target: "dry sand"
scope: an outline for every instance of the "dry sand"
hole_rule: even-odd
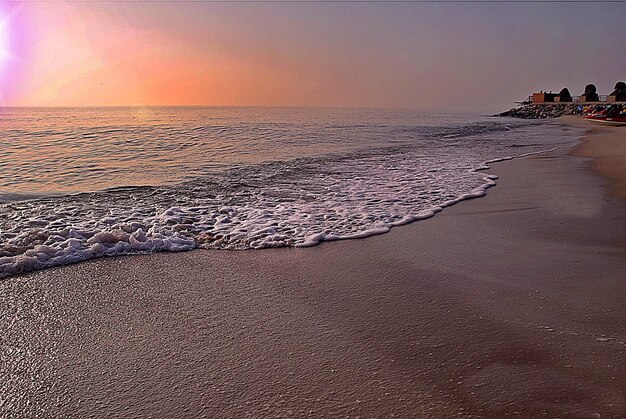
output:
[[[20,276],[0,283],[0,416],[107,417],[260,417],[267,416],[466,417],[624,417],[626,410],[626,250],[626,203],[610,194],[608,181],[589,172],[590,160],[569,156],[563,151],[497,164],[488,172],[500,175],[499,186],[489,190],[488,197],[459,203],[428,220],[393,229],[390,233],[362,240],[327,243],[313,248],[238,252],[207,251],[105,259]],[[584,153],[597,153],[599,138],[589,141]],[[601,157],[592,166],[605,167]]]

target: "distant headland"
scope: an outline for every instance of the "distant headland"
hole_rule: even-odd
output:
[[[592,109],[596,109],[606,107],[617,104],[626,104],[626,83],[622,81],[616,83],[613,92],[608,95],[598,95],[595,84],[590,84],[586,85],[583,93],[578,96],[572,96],[568,88],[563,88],[559,93],[541,91],[537,93],[533,93],[524,101],[516,102],[517,106],[507,111],[494,115],[497,116],[503,116],[528,119],[534,119],[555,118],[567,115],[576,115],[585,113]]]

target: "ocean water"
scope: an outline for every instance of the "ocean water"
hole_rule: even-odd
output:
[[[305,108],[161,108],[0,108],[0,279],[23,272],[105,256],[163,251],[182,251],[196,248],[225,249],[255,249],[286,246],[303,247],[330,240],[363,237],[388,231],[392,227],[428,217],[461,200],[481,196],[497,179],[489,174],[485,163],[572,145],[582,132],[550,121],[520,120],[467,115],[432,114],[394,110]]]

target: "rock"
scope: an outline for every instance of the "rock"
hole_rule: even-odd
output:
[[[551,104],[537,104],[523,105],[495,115],[494,116],[512,117],[526,119],[538,119],[557,118],[566,115],[574,115],[579,113],[578,105],[570,103],[555,103]]]

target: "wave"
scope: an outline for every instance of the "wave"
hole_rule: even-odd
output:
[[[475,124],[470,126],[436,128],[416,142],[312,157],[237,166],[195,177],[173,185],[116,187],[101,191],[0,204],[0,278],[34,270],[102,257],[163,251],[184,251],[197,248],[242,250],[278,247],[308,247],[324,241],[359,238],[387,232],[393,227],[430,217],[444,208],[466,199],[484,196],[488,187],[494,186],[497,177],[477,171],[486,169],[486,163],[510,158],[511,144],[515,144],[515,156],[547,150],[555,143],[571,141],[570,137],[538,142],[548,132],[534,124],[519,124],[512,139],[502,134],[512,129],[502,124]]]

